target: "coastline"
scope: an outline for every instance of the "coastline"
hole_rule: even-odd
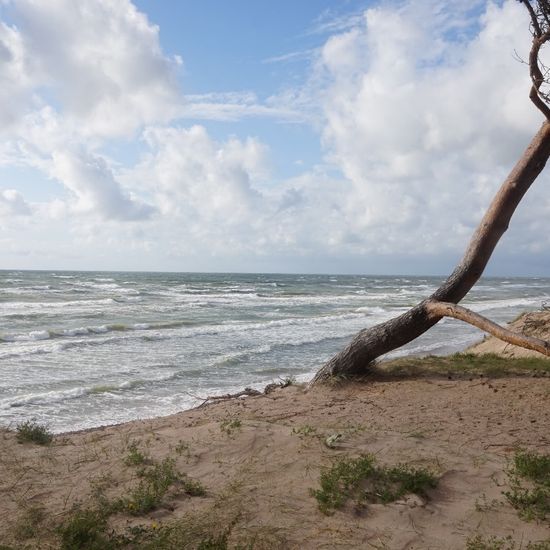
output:
[[[549,523],[522,520],[502,495],[509,483],[507,469],[518,448],[550,454],[550,371],[525,371],[524,376],[449,372],[450,358],[407,359],[397,362],[396,373],[408,364],[422,364],[428,370],[416,378],[395,375],[306,391],[302,385],[289,385],[261,395],[221,401],[173,415],[58,435],[49,447],[17,443],[14,433],[1,429],[0,462],[5,473],[0,490],[1,541],[16,548],[59,548],[59,529],[76,511],[123,499],[144,481],[139,469],[169,463],[188,480],[200,483],[205,492],[202,496],[187,495],[179,481],[170,487],[156,507],[142,515],[119,509],[108,517],[108,529],[122,534],[138,528],[152,537],[177,525],[185,531],[189,546],[157,546],[138,545],[142,548],[194,548],[209,537],[226,537],[227,549],[253,542],[252,548],[464,548],[467,541],[476,535],[510,537],[519,542],[549,540]],[[371,453],[380,463],[427,468],[439,478],[438,486],[425,497],[408,497],[391,504],[370,504],[364,509],[357,509],[350,503],[330,516],[321,513],[310,491],[318,488],[320,471],[336,460]],[[31,537],[21,540],[22,527],[40,509],[42,520],[34,523]],[[146,457],[141,467],[128,461],[131,456]],[[337,443],[328,446],[331,435]]]
[[[79,273],[61,274],[53,272],[31,273],[2,272],[3,304],[0,327],[0,356],[4,381],[0,382],[0,424],[11,427],[27,419],[46,424],[56,433],[175,413],[200,403],[188,391],[201,396],[236,392],[248,385],[260,390],[275,379],[294,376],[301,382],[361,329],[385,321],[426,297],[441,281],[436,277],[396,277],[239,274],[228,275],[208,274]],[[479,312],[488,311],[495,321],[503,323],[524,309],[538,307],[550,294],[550,279],[496,279],[482,280],[469,297],[468,306]],[[472,343],[479,334],[467,325],[445,321],[406,348],[394,351],[393,356],[453,353]]]

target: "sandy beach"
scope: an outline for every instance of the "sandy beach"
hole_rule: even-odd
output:
[[[376,378],[359,383],[344,383],[309,390],[302,385],[291,384],[262,395],[221,401],[171,416],[59,435],[47,446],[18,442],[14,431],[1,430],[0,541],[8,548],[59,548],[63,541],[60,529],[79,510],[93,510],[114,502],[125,502],[108,514],[105,533],[145,533],[140,540],[128,537],[125,548],[312,548],[464,549],[475,536],[510,538],[520,547],[550,539],[549,519],[524,521],[503,495],[511,483],[507,473],[518,449],[550,454],[550,375],[540,369],[516,375],[494,369],[493,375],[472,370],[461,375],[449,369],[445,358],[430,358],[430,372],[417,377]],[[408,495],[390,504],[373,503],[359,508],[350,501],[329,515],[322,513],[311,491],[319,488],[319,473],[339,459],[373,454],[378,464],[424,467],[436,476],[439,484],[422,496]],[[184,477],[170,485],[155,508],[142,514],[132,510],[132,494],[155,464],[167,464]],[[181,479],[200,483],[202,491],[191,491]],[[168,533],[162,543],[147,543],[164,530]]]
[[[517,447],[549,453],[550,379],[510,378],[462,380],[429,379],[381,382],[310,391],[290,386],[267,395],[219,403],[173,416],[58,436],[49,448],[17,443],[13,432],[3,431],[0,458],[2,464],[1,539],[20,548],[13,535],[29,507],[44,507],[47,518],[29,547],[56,548],[55,536],[49,529],[78,503],[93,503],[94,488],[103,483],[110,498],[128,492],[137,482],[136,470],[124,462],[134,441],[146,455],[158,460],[173,456],[178,469],[206,486],[206,497],[168,496],[159,509],[140,517],[120,513],[111,518],[112,527],[123,530],[132,525],[154,526],[200,512],[211,518],[212,533],[233,524],[232,535],[235,541],[257,537],[263,548],[464,548],[467,539],[477,533],[511,537],[518,541],[548,539],[550,531],[544,524],[522,521],[501,494],[507,483],[506,470]],[[309,490],[318,486],[319,470],[337,457],[373,453],[382,464],[405,463],[432,469],[440,479],[438,488],[430,492],[428,500],[414,498],[389,505],[373,504],[358,516],[351,507],[327,516],[320,512]],[[344,435],[335,450],[326,446],[324,439],[335,433]]]

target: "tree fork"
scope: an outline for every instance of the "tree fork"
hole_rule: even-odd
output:
[[[412,341],[435,325],[442,317],[442,311],[436,312],[433,306],[434,302],[445,302],[456,305],[469,291],[481,276],[498,242],[507,229],[513,214],[525,194],[545,166],[550,154],[550,123],[546,119],[496,194],[476,230],[460,263],[442,285],[428,298],[398,317],[359,332],[346,348],[329,360],[317,373],[311,384],[317,384],[335,376],[351,376],[368,374],[370,367],[377,358]]]

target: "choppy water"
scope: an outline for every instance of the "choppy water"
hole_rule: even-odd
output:
[[[440,278],[307,275],[50,272],[0,271],[0,425],[11,425],[29,418],[46,423],[55,431],[65,431],[172,413],[196,405],[197,397],[234,391],[246,386],[261,387],[279,377],[294,376],[301,381],[309,378],[326,359],[341,348],[356,331],[399,314],[431,293],[440,284]],[[502,323],[526,309],[538,309],[550,296],[550,279],[483,279],[464,303]],[[461,349],[482,336],[473,328],[447,319],[430,332],[393,355],[445,353]]]

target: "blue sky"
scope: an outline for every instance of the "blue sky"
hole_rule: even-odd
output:
[[[490,199],[542,120],[528,100],[529,76],[513,52],[526,56],[530,40],[525,10],[518,2],[443,1],[357,2],[320,0],[267,2],[206,0],[168,3],[149,0],[51,0],[47,4],[30,0],[0,0],[0,268],[35,269],[321,272],[392,274],[446,274],[459,258]],[[489,268],[489,273],[507,275],[550,275],[550,203],[547,175],[543,175],[520,207]]]

